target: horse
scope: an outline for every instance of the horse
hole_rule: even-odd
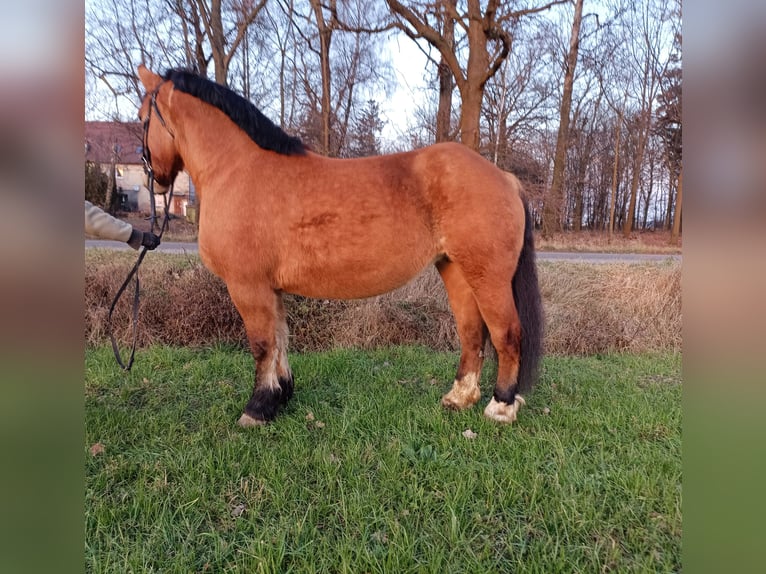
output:
[[[162,77],[141,65],[137,71],[146,93],[140,105],[145,161],[157,193],[169,187],[180,170],[187,170],[195,184],[199,201],[198,246],[202,263],[223,281],[242,319],[255,364],[254,390],[237,423],[245,428],[269,423],[294,394],[294,377],[287,359],[288,331],[282,293],[290,293],[312,298],[347,299],[375,296],[400,287],[432,264],[441,276],[456,323],[461,349],[459,364],[451,389],[440,400],[445,409],[466,409],[478,403],[485,344],[488,335],[497,354],[497,381],[483,415],[500,423],[512,423],[536,379],[542,351],[542,310],[535,260],[532,218],[519,181],[461,143],[442,143],[409,152],[354,159],[327,158],[313,152],[299,139],[284,132],[247,100],[228,88],[187,70],[171,68]]]

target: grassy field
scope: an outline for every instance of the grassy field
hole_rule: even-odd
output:
[[[458,355],[409,346],[362,352],[347,350],[291,356],[297,394],[273,425],[244,431],[234,424],[251,391],[252,359],[240,348],[181,349],[156,346],[140,352],[131,374],[120,372],[106,346],[86,351],[86,483],[86,567],[88,572],[347,572],[351,573],[616,572],[672,572],[681,570],[681,379],[679,354],[608,355],[585,358],[547,357],[541,381],[513,427],[498,426],[480,416],[490,392],[491,364],[485,368],[484,399],[476,408],[460,413],[443,412],[438,401],[453,377]]]

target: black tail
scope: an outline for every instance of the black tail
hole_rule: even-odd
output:
[[[520,319],[522,333],[521,340],[521,351],[517,392],[525,392],[531,389],[537,380],[539,362],[542,355],[543,321],[543,312],[536,267],[532,216],[526,201],[524,201],[525,218],[524,241],[512,282],[512,289],[515,303]]]

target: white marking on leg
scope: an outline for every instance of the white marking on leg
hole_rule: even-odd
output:
[[[287,352],[289,339],[289,332],[287,324],[284,318],[278,323],[275,334],[277,350],[276,367],[277,376],[287,379],[292,377],[291,369],[289,365]]]
[[[522,396],[517,394],[513,403],[509,404],[504,402],[498,401],[493,397],[485,409],[484,414],[486,417],[501,423],[509,424],[515,422],[519,410],[521,406],[526,404]]]
[[[480,389],[478,373],[468,373],[461,379],[456,379],[451,390],[442,398],[442,405],[448,408],[460,410],[473,406],[480,398],[481,393]]]
[[[280,348],[278,351],[278,356],[276,362],[276,373],[279,378],[287,379],[291,378],[292,374],[291,369],[289,365],[286,349]]]
[[[277,357],[278,351],[277,351],[271,355],[272,357],[261,376],[260,372],[258,378],[262,381],[262,385],[272,390],[280,387],[277,374]]]

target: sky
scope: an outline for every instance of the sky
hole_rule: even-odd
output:
[[[396,88],[388,99],[381,95],[380,108],[387,122],[383,129],[382,135],[384,140],[393,141],[406,130],[409,119],[413,117],[416,106],[422,101],[423,96],[422,91],[430,74],[434,73],[428,69],[428,61],[425,55],[411,39],[397,36],[391,39],[388,47],[391,58],[392,66],[395,72]]]

